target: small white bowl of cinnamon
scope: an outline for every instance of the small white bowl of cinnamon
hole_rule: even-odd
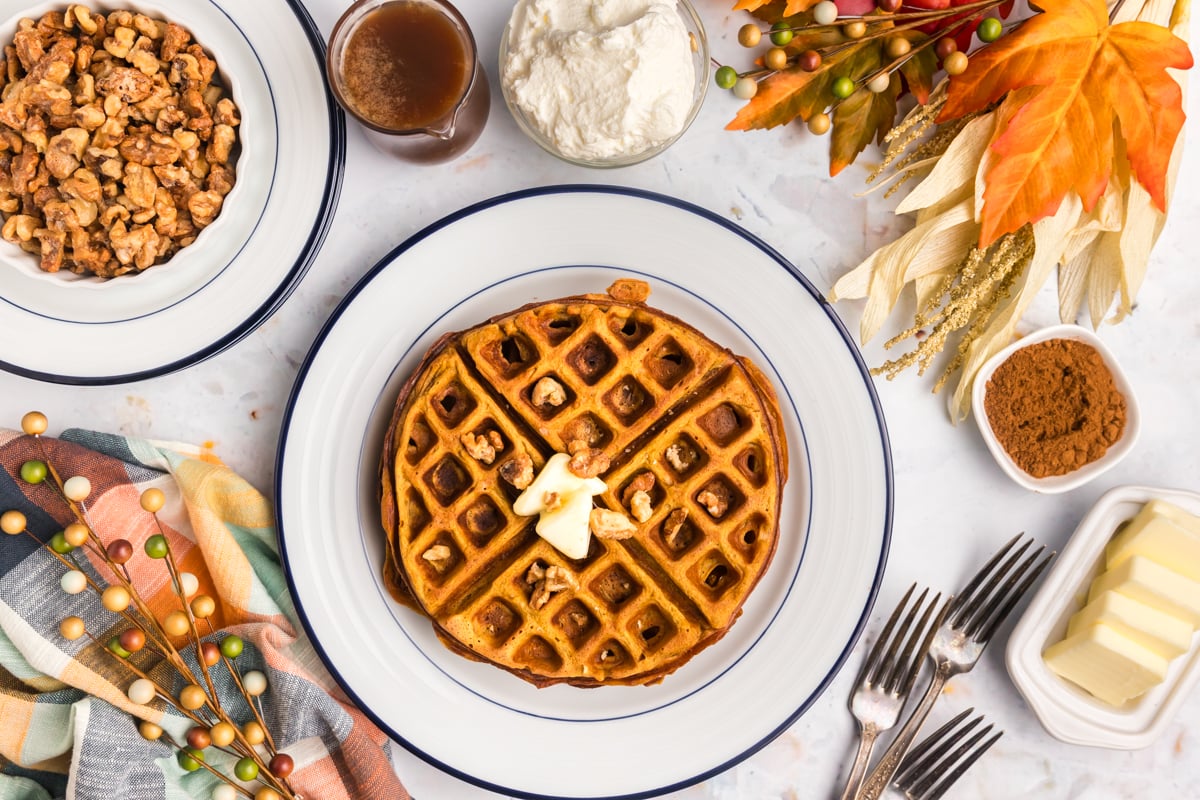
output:
[[[986,445],[1003,471],[1018,484],[1041,493],[1061,493],[1077,488],[1111,468],[1135,446],[1140,427],[1140,417],[1133,390],[1112,353],[1092,331],[1078,325],[1066,324],[1043,328],[1018,340],[988,360],[975,378],[972,397],[972,411]]]

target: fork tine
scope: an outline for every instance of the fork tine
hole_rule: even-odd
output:
[[[989,739],[981,744],[950,772],[935,786],[930,789],[928,793],[921,797],[921,800],[939,800],[974,763],[981,756],[1003,735],[1003,731],[998,731]],[[973,741],[985,735],[992,728],[990,724],[987,728],[977,734]]]
[[[906,685],[909,674],[922,663],[926,650],[917,651],[918,643],[927,636],[927,628],[930,617],[940,600],[942,594],[938,593],[925,607],[918,623],[913,624],[915,615],[921,608],[920,604],[914,607],[908,619],[905,630],[907,637],[902,652],[894,662],[892,670],[888,677],[887,688],[891,691],[899,691]]]
[[[866,681],[874,684],[879,666],[884,659],[888,641],[895,626],[917,586],[914,582],[897,605],[870,651],[861,668],[855,683],[856,686]]]
[[[959,714],[918,745],[906,756],[904,764],[894,782],[911,800],[938,800],[961,776],[1003,733],[998,731],[989,741],[979,744],[994,729],[992,723],[968,736],[984,719],[980,714],[959,728],[959,724],[974,710],[968,709]]]
[[[977,632],[991,613],[1002,604],[1024,573],[1045,548],[1040,548],[1019,564],[1017,562],[1034,542],[1032,540],[1012,554],[997,571],[986,592],[981,593],[980,602],[970,615],[961,620],[959,627],[972,636]]]
[[[1032,542],[1027,542],[1014,553],[1009,554],[1015,544],[1022,538],[1023,534],[1019,534],[989,560],[971,580],[959,595],[963,602],[954,610],[950,623],[956,627],[963,627],[974,615],[1014,563],[1024,552]]]
[[[958,619],[958,613],[965,603],[970,600],[978,586],[993,568],[1016,543],[1021,538],[1022,534],[1018,534],[993,555],[989,561],[974,575],[970,581],[959,593],[951,611],[952,612],[951,623]]]
[[[953,602],[953,598],[951,595],[942,606],[932,624],[927,627],[925,635],[920,646],[911,662],[908,672],[904,677],[900,687],[899,693],[904,696],[908,695],[925,661],[925,657],[929,652],[934,635],[941,626]],[[929,613],[937,604],[940,597],[940,593],[931,603],[921,623],[921,627],[925,627]]]
[[[911,650],[912,642],[919,632],[912,632],[913,624],[931,590],[925,587],[910,608],[910,601],[918,584],[913,583],[894,610],[864,661],[858,679],[849,699],[850,710],[858,721],[860,730],[859,745],[840,800],[848,800],[858,797],[863,776],[869,763],[874,744],[880,732],[891,728],[896,724],[907,698],[896,693],[896,685],[903,663],[898,660],[898,655],[906,640],[910,642],[903,655],[906,661],[913,658]],[[928,619],[928,610],[920,624],[925,624]],[[923,658],[923,653],[916,658]]]
[[[919,743],[913,746],[904,757],[903,762],[894,779],[896,785],[905,785],[915,776],[921,774],[938,759],[944,746],[939,740],[951,733],[960,722],[974,712],[974,708],[970,707],[961,712]],[[979,717],[969,723],[968,728],[977,724],[983,717]],[[936,745],[938,751],[928,754]]]
[[[910,609],[890,646],[885,660],[886,666],[883,675],[879,676],[879,686],[890,692],[897,690],[907,670],[908,665],[912,657],[912,649],[915,645],[915,639],[920,636],[922,629],[928,618],[928,609],[918,626],[914,626],[915,619],[925,602],[929,591],[927,587],[918,598],[916,602]]]
[[[968,635],[978,642],[985,642],[989,641],[997,629],[1050,562],[1056,555],[1056,551],[1052,551],[1034,567],[1030,569],[1031,562],[1045,551],[1044,545],[1022,566],[1021,571],[1026,573],[1025,578],[1007,593],[1007,599],[1002,603],[996,603],[994,611],[986,622],[981,622],[981,627],[976,631],[968,631]]]

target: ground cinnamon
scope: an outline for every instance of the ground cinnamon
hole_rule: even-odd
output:
[[[1039,342],[1017,350],[996,369],[986,386],[984,409],[992,429],[1002,446],[1022,470],[1036,478],[1066,474],[1102,457],[1110,446],[1120,439],[1126,425],[1126,404],[1103,358],[1095,348],[1083,342],[1061,338]]]

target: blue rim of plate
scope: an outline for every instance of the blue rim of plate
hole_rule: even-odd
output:
[[[695,775],[661,787],[627,794],[574,797],[534,793],[500,785],[450,766],[413,745],[363,702],[336,668],[315,633],[301,603],[289,562],[286,536],[281,518],[277,518],[277,541],[284,573],[297,615],[318,656],[345,693],[375,725],[419,759],[449,775],[486,791],[534,800],[642,800],[681,790],[721,773],[748,759],[788,729],[821,697],[845,664],[868,622],[881,585],[890,550],[894,509],[894,485],[891,447],[883,412],[868,369],[851,335],[826,298],[793,264],[760,238],[719,215],[686,201],[654,192],[623,186],[580,184],[541,186],[498,195],[465,207],[425,227],[378,260],[341,301],[323,325],[300,366],[281,421],[280,439],[275,462],[275,476],[282,475],[291,418],[309,371],[327,337],[359,294],[399,256],[430,236],[464,218],[507,203],[540,196],[576,193],[595,193],[621,195],[660,203],[692,213],[741,237],[765,253],[811,294],[843,340],[861,375],[875,413],[884,463],[885,491],[884,528],[879,559],[871,587],[856,627],[833,666],[805,701],[762,738],[738,754]],[[273,492],[274,507],[282,508],[282,485],[277,478]]]
[[[331,94],[327,83],[323,81],[323,91],[327,105],[330,142],[329,165],[318,215],[292,268],[279,285],[242,323],[210,344],[190,354],[157,367],[130,373],[107,376],[71,376],[31,369],[0,360],[0,370],[30,379],[70,386],[101,386],[122,384],[161,376],[192,366],[208,359],[236,344],[255,330],[282,306],[306,274],[318,254],[331,227],[341,192],[345,168],[347,136],[344,113]],[[315,23],[301,0],[285,0],[298,20],[318,63],[320,74],[324,77],[325,43]]]

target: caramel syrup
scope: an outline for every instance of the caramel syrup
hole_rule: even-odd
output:
[[[366,15],[351,34],[344,50],[342,69],[346,98],[359,114],[380,128],[398,131],[429,127],[450,113],[463,96],[470,81],[472,66],[463,34],[452,20],[436,8],[416,0],[399,0],[383,5]]]

